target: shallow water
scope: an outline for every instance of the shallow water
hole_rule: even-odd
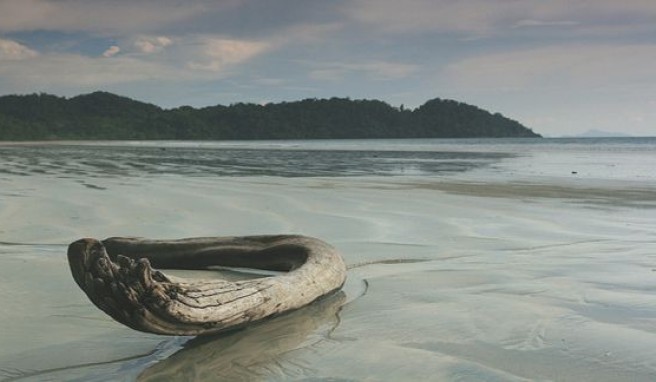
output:
[[[656,379],[656,224],[656,140],[463,140],[260,142],[146,142],[46,145],[0,145],[0,337],[0,380],[52,381],[67,380],[335,380],[502,380],[650,381]],[[66,244],[80,237],[137,236],[163,238],[296,232],[319,237],[338,246],[350,268],[344,293],[317,305],[245,330],[209,339],[171,338],[139,333],[120,326],[94,307],[72,281],[65,257]]]

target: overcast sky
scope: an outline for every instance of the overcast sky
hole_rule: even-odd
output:
[[[622,132],[635,135],[656,135],[656,0],[180,0],[0,0],[0,94],[47,92],[68,97],[101,89],[170,108],[183,105],[201,106],[247,102],[263,103],[308,98],[348,97],[383,100],[395,106],[415,107],[432,98],[448,98],[470,103],[517,120],[544,135],[573,134],[593,129]]]

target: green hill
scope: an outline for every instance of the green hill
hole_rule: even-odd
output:
[[[47,94],[11,95],[0,97],[0,140],[97,140],[168,139],[191,140],[309,139],[384,138],[455,138],[478,137],[539,137],[539,135],[515,121],[498,114],[493,114],[474,106],[450,100],[434,99],[413,110],[393,107],[383,101],[369,100],[354,100],[342,98],[312,99],[263,105],[239,103],[228,106],[220,105],[198,109],[187,106],[166,110],[154,105],[105,92],[96,92],[67,99]]]

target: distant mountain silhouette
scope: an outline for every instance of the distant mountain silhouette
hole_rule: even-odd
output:
[[[583,133],[572,136],[572,137],[585,138],[611,137],[615,137],[619,138],[626,137],[631,137],[631,135],[629,134],[618,132],[612,132],[594,129],[590,129]]]
[[[154,105],[105,92],[94,93],[68,98],[46,94],[0,96],[0,140],[123,140],[144,139],[211,140],[389,138],[458,138],[481,137],[540,137],[536,133],[521,124],[498,113],[493,114],[474,106],[451,100],[433,99],[413,110],[393,107],[384,102],[375,100],[352,100],[347,98],[311,99],[262,105],[246,103],[238,103],[227,106],[220,105],[198,109],[187,106],[166,110]]]

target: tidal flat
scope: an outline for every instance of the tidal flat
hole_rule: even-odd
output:
[[[127,143],[0,145],[0,380],[5,381],[238,381],[346,381],[453,380],[518,381],[535,380],[584,381],[654,381],[656,376],[656,177],[651,169],[656,161],[656,140],[647,141],[574,142],[553,140],[273,142],[259,143]],[[350,269],[344,291],[303,309],[232,333],[207,338],[167,337],[137,332],[121,326],[92,305],[72,279],[66,260],[66,245],[81,237],[135,236],[161,239],[206,236],[225,236],[290,233],[316,236],[338,247]],[[204,277],[214,272],[177,272],[177,276]]]

